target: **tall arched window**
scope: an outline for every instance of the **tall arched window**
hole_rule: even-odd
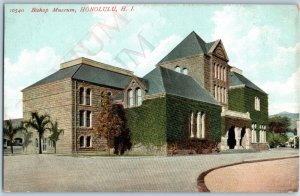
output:
[[[215,84],[214,89],[214,96],[216,100],[217,98],[217,86]]]
[[[91,111],[86,111],[86,127],[91,127]]]
[[[196,137],[198,138],[202,137],[200,135],[202,131],[201,128],[202,130],[202,123],[201,116],[201,112],[198,112],[197,115],[197,132]]]
[[[190,137],[193,138],[194,136],[193,129],[194,131],[194,114],[192,111],[190,119]]]
[[[86,91],[86,105],[91,105],[91,89],[88,88]]]
[[[226,67],[224,67],[223,72],[223,78],[225,82],[227,79]]]
[[[217,77],[217,66],[215,62],[214,64],[214,75],[216,79]]]
[[[178,66],[176,66],[175,69],[176,72],[180,73],[181,71],[180,67]]]
[[[82,87],[80,87],[79,92],[79,104],[84,104],[84,88]]]
[[[205,138],[205,114],[204,112],[201,116],[201,122],[202,120],[201,125],[201,138]]]
[[[223,80],[223,69],[224,68],[220,67],[220,80]]]
[[[134,105],[133,90],[129,89],[131,90],[128,90],[128,94],[127,98],[128,102],[128,106],[131,107]]]
[[[86,147],[91,147],[92,146],[91,143],[92,143],[91,136],[87,136],[86,139]]]
[[[138,105],[139,107],[142,103],[142,92],[140,88],[137,88],[135,92],[136,94],[137,107]]]
[[[254,107],[255,105],[255,110],[260,111],[260,99],[257,97],[255,97],[255,102]]]
[[[79,140],[80,147],[84,147],[84,136],[81,136]]]
[[[186,68],[183,69],[183,74],[188,75],[188,69]]]
[[[79,111],[79,126],[84,126],[84,111],[80,110],[82,111]]]

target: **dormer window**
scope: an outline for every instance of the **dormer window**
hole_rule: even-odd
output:
[[[175,69],[176,72],[180,73],[181,71],[180,67],[178,66],[176,66]]]
[[[183,74],[188,75],[188,69],[186,68],[183,69]]]

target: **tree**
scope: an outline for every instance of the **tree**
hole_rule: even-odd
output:
[[[108,153],[110,156],[110,148],[114,147],[114,143],[115,137],[119,136],[124,126],[124,122],[113,108],[113,105],[111,100],[110,97],[107,92],[103,91],[101,93],[101,108],[99,118],[99,124],[97,128],[95,130],[95,134],[101,137],[105,137],[107,140],[107,147]]]
[[[291,123],[290,124],[290,119],[286,117],[274,116],[276,117],[273,117],[269,118],[269,128],[271,132],[276,133],[284,133],[288,131],[289,131],[289,127]]]
[[[24,152],[25,148],[27,152],[27,147],[28,147],[31,142],[32,144],[31,136],[32,138],[32,132],[30,132],[26,129],[24,129],[23,134],[24,138],[23,145],[23,152]]]
[[[19,126],[18,124],[15,128],[13,125],[11,119],[5,121],[3,131],[3,135],[7,137],[10,142],[11,152],[13,155],[13,150],[14,138],[16,134],[24,129],[24,128],[22,121]]]
[[[58,124],[55,120],[54,124],[53,122],[51,122],[51,126],[50,130],[51,134],[49,138],[53,143],[54,149],[56,154],[56,146],[57,142],[59,139],[60,134],[64,133],[64,130],[63,129],[59,129],[58,126]]]
[[[51,123],[50,118],[50,116],[46,114],[42,115],[39,115],[38,112],[31,112],[31,118],[27,121],[25,123],[26,128],[32,128],[36,131],[37,131],[39,139],[39,154],[42,154],[41,141],[42,137],[43,137],[46,130],[50,130],[49,125]]]

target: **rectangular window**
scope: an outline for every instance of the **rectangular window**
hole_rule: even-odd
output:
[[[87,127],[91,127],[91,111],[87,111],[86,114],[86,125]]]
[[[81,110],[79,113],[79,126],[84,126],[84,111]]]

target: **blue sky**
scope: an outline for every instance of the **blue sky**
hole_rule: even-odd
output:
[[[229,64],[242,69],[244,75],[258,85],[269,94],[269,113],[272,114],[283,111],[295,112],[299,111],[299,102],[297,81],[300,73],[299,64],[299,52],[300,48],[299,35],[299,13],[296,6],[279,5],[127,5],[128,9],[134,6],[134,11],[120,12],[116,19],[113,12],[79,12],[81,7],[93,7],[98,5],[34,5],[6,5],[5,9],[4,86],[4,118],[15,118],[22,117],[22,95],[20,90],[58,70],[60,63],[81,56],[134,71],[136,75],[142,76],[154,68],[155,64],[162,58],[185,37],[193,30],[207,42],[218,39],[222,40],[230,60]],[[138,39],[143,38],[148,44],[144,45],[144,54],[140,54],[131,59],[123,51],[142,51]],[[76,8],[76,13],[51,13],[54,7],[65,8]],[[31,13],[31,8],[49,8],[49,13]],[[23,13],[16,14],[9,11],[14,8],[25,9]],[[111,29],[105,31],[99,27],[99,23]],[[124,64],[116,60],[118,56]],[[117,9],[121,9],[122,5],[117,5]]]

